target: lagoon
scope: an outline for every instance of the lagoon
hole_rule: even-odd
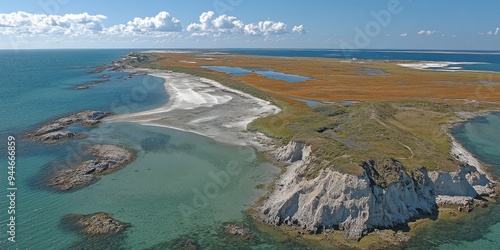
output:
[[[277,72],[271,69],[247,69],[238,67],[220,66],[200,66],[203,68],[212,70],[228,74],[235,76],[243,76],[252,73],[252,72],[266,77],[271,79],[280,80],[292,83],[308,81],[309,80],[313,80],[313,78],[307,77],[291,74],[286,74],[281,72]]]

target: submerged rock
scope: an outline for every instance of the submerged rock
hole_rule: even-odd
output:
[[[48,144],[55,143],[64,140],[70,139],[83,138],[87,136],[73,132],[63,130],[71,125],[75,124],[79,124],[85,127],[95,127],[101,124],[100,120],[112,113],[101,111],[83,111],[81,112],[75,113],[48,123],[37,129],[27,134],[26,133],[26,137],[34,141],[37,141]]]
[[[151,247],[144,249],[147,250],[156,250],[173,249],[192,250],[196,250],[200,249],[200,246],[196,239],[191,238],[193,237],[187,236],[180,236],[179,238],[166,242],[160,243]]]
[[[142,140],[141,140],[140,144],[142,149],[146,152],[153,152],[162,151],[166,149],[170,140],[170,136],[168,135],[156,134],[154,135],[146,138]]]
[[[57,189],[64,191],[73,189],[89,185],[98,180],[100,175],[107,174],[115,171],[134,160],[136,155],[136,154],[133,150],[113,145],[96,145],[85,152],[94,156],[96,156],[96,160],[88,160],[73,168],[62,170],[54,173],[49,180],[49,185]]]
[[[243,237],[249,237],[251,236],[251,232],[245,227],[244,226],[239,224],[234,224],[228,223],[223,226],[226,233],[231,235]]]
[[[109,79],[104,79],[106,80],[97,80],[93,81],[83,84],[75,86],[74,89],[79,90],[87,89],[91,87],[93,85],[99,84],[110,81]],[[103,77],[106,78],[110,78],[108,77]],[[102,75],[105,76],[107,75]]]

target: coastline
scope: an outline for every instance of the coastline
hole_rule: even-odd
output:
[[[148,121],[139,121],[143,118],[148,118],[146,117],[154,118],[158,118],[155,116],[160,116],[166,112],[176,111],[182,110],[185,114],[189,113],[191,116],[191,113],[202,109],[204,110],[218,108],[218,106],[228,105],[234,99],[224,102],[225,99],[220,99],[219,103],[217,98],[211,99],[213,103],[208,103],[209,98],[207,96],[205,106],[204,107],[202,104],[190,103],[194,105],[192,106],[201,105],[193,108],[187,109],[190,107],[181,105],[183,101],[179,101],[177,106],[173,105],[172,100],[171,100],[159,109],[163,108],[164,109],[157,112],[150,112],[158,109],[151,109],[146,111],[130,114],[131,115],[142,113],[146,116],[133,117],[137,120],[135,123],[142,125],[174,128],[176,129],[211,137],[203,133],[204,128],[196,128],[202,131],[198,131],[192,130],[188,127],[182,126],[175,127],[169,124],[165,125],[160,124],[164,121],[155,121],[150,124]],[[205,126],[205,123],[214,121],[211,116],[206,116],[206,120],[194,118],[194,124],[201,124]],[[166,93],[180,93],[178,92],[174,92],[180,90],[171,87],[166,81],[164,85]],[[164,72],[169,73],[171,72],[163,71],[151,70],[152,73],[149,75],[155,76],[159,72]],[[176,95],[177,100],[182,100],[183,95]],[[471,158],[475,156],[471,154],[462,146],[462,149],[471,155]],[[241,133],[246,134],[255,133],[253,132],[242,132],[242,129]],[[245,142],[249,142],[254,139],[248,136],[249,139]],[[228,141],[221,141],[227,143],[234,144],[234,141],[226,142]],[[265,155],[271,155],[271,152],[275,151],[268,151]],[[209,90],[212,88],[208,87],[204,90]],[[242,120],[242,124],[246,123],[246,121]],[[224,96],[224,91],[222,91],[221,95]],[[239,138],[241,140],[245,141],[245,139]],[[486,115],[489,113],[481,114],[482,115]],[[240,130],[243,126],[239,126]],[[271,148],[275,148],[273,144]],[[322,236],[322,233],[317,235]],[[218,139],[215,140],[220,141],[222,140]],[[185,94],[184,97],[188,97]],[[174,118],[176,116],[170,116]],[[113,120],[113,117],[109,118]],[[466,122],[466,120],[460,122]],[[296,237],[293,234],[292,237]],[[162,86],[157,85],[161,88]],[[291,233],[296,233],[295,231]],[[216,86],[213,88],[217,88]],[[171,90],[168,89],[171,88]],[[456,211],[456,209],[453,210]],[[290,229],[293,230],[293,228]]]
[[[488,179],[494,183],[496,178],[492,174],[488,169],[488,165],[482,161],[476,156],[468,150],[466,148],[457,138],[455,138],[451,132],[451,129],[455,127],[465,123],[476,118],[486,116],[492,114],[496,112],[500,112],[500,110],[484,110],[486,111],[474,112],[457,112],[456,114],[461,120],[451,122],[447,124],[445,124],[443,128],[450,138],[451,140],[451,145],[450,154],[458,160],[467,164],[473,166],[482,174],[487,175]]]
[[[161,108],[132,114],[122,115],[106,119],[105,121],[134,122],[144,125],[168,127],[195,133],[209,137],[221,142],[239,145],[247,145],[262,148],[263,144],[245,132],[246,126],[254,119],[278,113],[279,109],[266,115],[262,113],[260,115],[252,114],[244,120],[241,116],[234,120],[227,119],[231,116],[226,116],[219,121],[219,116],[206,115],[213,109],[215,113],[223,114],[226,110],[227,106],[231,107],[228,103],[233,101],[235,95],[239,96],[247,94],[231,89],[213,81],[191,75],[166,71],[147,69],[149,75],[165,79],[165,90],[171,95],[171,100]],[[482,174],[486,173],[481,162],[448,132],[451,142],[451,149],[449,154],[457,157],[459,161],[469,164],[477,168],[478,172]],[[463,200],[471,196],[449,196],[456,199],[450,199],[445,195],[439,195],[440,204],[451,200],[453,204],[461,204]],[[280,184],[285,179],[292,179],[297,177],[297,172],[293,169],[282,174],[276,182],[270,185]],[[289,148],[292,154],[303,150],[308,146],[302,146]],[[271,106],[271,104],[259,99],[250,96],[254,101],[263,102]],[[194,114],[198,115],[204,113],[193,120],[190,116]],[[486,115],[490,112],[482,112],[476,116]],[[229,128],[229,131],[221,132],[221,128]],[[273,158],[273,162],[279,164],[280,160]],[[452,126],[458,122],[451,122],[446,126]],[[231,98],[223,95],[232,92]],[[450,173],[459,176],[462,172]],[[307,159],[301,159],[302,163],[307,163]],[[319,229],[311,228],[311,232],[315,232]],[[205,90],[216,88],[216,90],[209,90],[209,95]],[[280,150],[273,147],[273,153]],[[441,173],[436,172],[437,179]],[[301,152],[306,158],[308,154]],[[214,91],[218,96],[212,96]],[[187,84],[190,88],[183,88]],[[357,238],[356,234],[351,238]],[[190,115],[185,117],[189,111]],[[365,234],[363,230],[360,235]],[[199,80],[193,82],[189,80]],[[204,96],[199,93],[207,94]],[[269,191],[268,195],[273,194]],[[203,126],[194,126],[199,124]],[[199,86],[200,82],[203,86]],[[245,115],[249,115],[249,111]],[[310,152],[310,148],[306,151]]]
[[[168,102],[160,108],[135,113],[119,115],[106,118],[103,122],[131,122],[151,126],[166,127],[194,133],[209,137],[219,142],[241,146],[251,146],[261,151],[270,150],[271,139],[259,132],[246,131],[247,125],[256,119],[280,113],[281,109],[267,101],[262,100],[240,91],[232,89],[212,80],[182,73],[175,73],[164,70],[140,69],[142,71],[146,71],[148,75],[161,78],[165,80],[164,86],[167,93],[170,97]]]

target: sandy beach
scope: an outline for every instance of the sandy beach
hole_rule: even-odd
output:
[[[253,146],[260,150],[266,150],[269,138],[258,132],[251,132],[246,130],[248,124],[258,118],[264,117],[278,113],[280,109],[269,102],[257,98],[245,93],[227,87],[215,81],[186,74],[155,70],[147,70],[149,75],[165,79],[165,88],[170,98],[169,102],[159,108],[141,112],[110,117],[104,121],[113,122],[135,122],[140,124],[173,128],[195,133],[210,137],[220,142],[238,145]]]

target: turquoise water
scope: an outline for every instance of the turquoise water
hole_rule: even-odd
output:
[[[150,109],[164,105],[168,100],[162,79],[148,76],[128,77],[128,73],[116,72],[89,73],[93,66],[111,62],[130,52],[126,50],[62,50],[58,51],[0,51],[1,91],[0,113],[2,117],[0,125],[0,140],[3,145],[10,134],[17,138],[16,199],[16,243],[7,242],[7,233],[0,233],[0,249],[52,249],[109,248],[142,249],[173,240],[184,235],[196,235],[195,239],[203,246],[217,245],[220,239],[216,233],[222,222],[246,220],[244,212],[263,192],[256,185],[268,183],[279,170],[259,160],[252,148],[224,145],[202,136],[166,128],[151,127],[124,123],[110,123],[94,129],[71,126],[70,130],[90,133],[90,138],[51,145],[44,145],[24,140],[22,135],[37,126],[54,118],[85,109],[96,109],[118,113],[127,113]],[[50,172],[63,166],[71,166],[79,163],[78,159],[86,148],[97,143],[107,143],[127,146],[138,150],[138,156],[135,161],[119,171],[103,177],[97,183],[73,192],[57,192],[46,187],[44,180]],[[61,220],[64,215],[75,213],[90,214],[96,212],[107,212],[117,219],[134,225],[119,237],[102,239],[84,238],[69,229]],[[7,169],[0,176],[0,204],[0,232],[6,232],[8,219],[7,186],[5,180]],[[100,79],[101,74],[111,74],[111,81],[92,86],[85,90],[74,90],[74,86]],[[0,151],[0,157],[7,160],[6,149]]]
[[[253,72],[259,75],[261,75],[271,79],[280,80],[293,83],[297,82],[301,82],[314,79],[313,78],[301,76],[300,75],[288,74],[268,69],[247,69],[238,67],[222,66],[200,66],[203,68],[229,74],[235,76],[243,76]]]
[[[484,211],[474,214],[472,218],[461,219],[457,224],[453,223],[440,221],[420,234],[411,247],[411,249],[441,249],[445,250],[468,249],[498,249],[500,245],[500,207],[496,205]],[[471,152],[490,166],[490,171],[497,176],[500,176],[500,113],[496,113],[481,117],[476,118],[452,128],[452,134]]]
[[[490,170],[497,176],[500,176],[500,113],[497,113],[476,118],[468,122],[455,127],[454,127],[452,131],[456,138],[460,140],[469,151],[491,166]]]

